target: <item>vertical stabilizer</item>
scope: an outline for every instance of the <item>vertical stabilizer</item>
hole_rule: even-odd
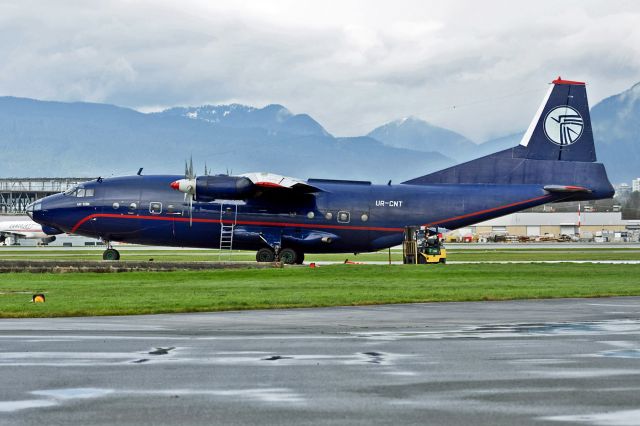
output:
[[[582,199],[610,198],[613,194],[613,188],[608,180],[604,166],[597,162],[586,92],[585,83],[565,80],[558,77],[552,84],[519,145],[473,160],[403,182],[407,184],[421,185],[438,184],[531,184],[540,185],[548,192],[552,190],[556,192],[561,188],[576,187],[585,188],[591,192],[586,195],[581,195]]]
[[[520,144],[525,148],[525,157],[530,159],[592,162],[596,161],[596,157],[585,84],[581,82],[563,80],[559,76],[553,83],[524,136]]]

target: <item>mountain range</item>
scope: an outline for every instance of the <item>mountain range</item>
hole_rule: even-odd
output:
[[[439,127],[414,117],[403,118],[383,125],[360,137],[335,137],[307,114],[294,114],[283,106],[274,104],[259,108],[237,104],[171,108],[157,113],[144,113],[114,105],[79,102],[69,103],[0,96],[0,145],[5,157],[0,176],[105,176],[131,174],[143,166],[146,173],[182,173],[185,160],[192,156],[200,170],[206,164],[213,173],[265,171],[305,178],[367,179],[381,184],[389,180],[397,182],[422,175],[476,157],[517,145],[522,137],[522,132],[477,144],[455,131]],[[592,119],[598,159],[606,164],[612,183],[628,181],[640,174],[640,83],[628,90],[601,101],[592,108]]]
[[[627,182],[640,176],[640,82],[628,90],[616,95],[606,98],[591,108],[591,117],[598,159],[606,165],[609,176],[613,182]]]
[[[423,120],[413,117],[407,117],[386,124],[376,128],[366,135],[382,142],[386,145],[399,148],[412,149],[424,152],[437,152],[446,146],[446,155],[458,161],[466,160],[473,157],[478,147],[478,145],[462,135],[453,131],[433,125]]]

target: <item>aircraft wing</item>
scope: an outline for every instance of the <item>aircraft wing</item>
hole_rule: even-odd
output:
[[[211,201],[218,199],[246,200],[262,196],[282,196],[299,195],[322,192],[322,189],[305,181],[271,173],[248,173],[242,175],[232,176],[228,175],[204,176],[199,176],[195,178],[177,180],[171,183],[170,187],[188,195],[199,201]]]
[[[290,189],[298,192],[309,193],[322,192],[323,190],[316,186],[312,185],[305,181],[272,173],[257,172],[259,173],[250,173],[239,175],[249,179],[256,186],[261,188],[284,189]]]
[[[28,238],[29,235],[26,233],[19,232],[5,231],[0,231],[0,236],[5,238],[8,237],[12,236],[16,236],[24,238]]]

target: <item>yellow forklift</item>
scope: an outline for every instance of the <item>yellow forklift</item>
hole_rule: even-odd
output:
[[[447,255],[442,241],[442,237],[436,228],[435,232],[425,227],[407,226],[404,231],[403,252],[403,264],[445,264]]]

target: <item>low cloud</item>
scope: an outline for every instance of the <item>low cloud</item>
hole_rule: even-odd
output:
[[[453,3],[414,1],[380,2],[363,1],[309,2],[281,1],[272,2],[148,1],[121,1],[105,2],[52,2],[24,1],[0,6],[0,94],[45,99],[104,102],[146,110],[167,106],[235,102],[257,105],[280,103],[297,113],[309,113],[335,135],[360,135],[385,122],[410,114],[458,131],[478,141],[526,128],[549,82],[559,74],[566,78],[588,81],[591,103],[627,88],[640,79],[640,4],[625,1],[600,3],[542,1],[529,4],[497,1]]]

